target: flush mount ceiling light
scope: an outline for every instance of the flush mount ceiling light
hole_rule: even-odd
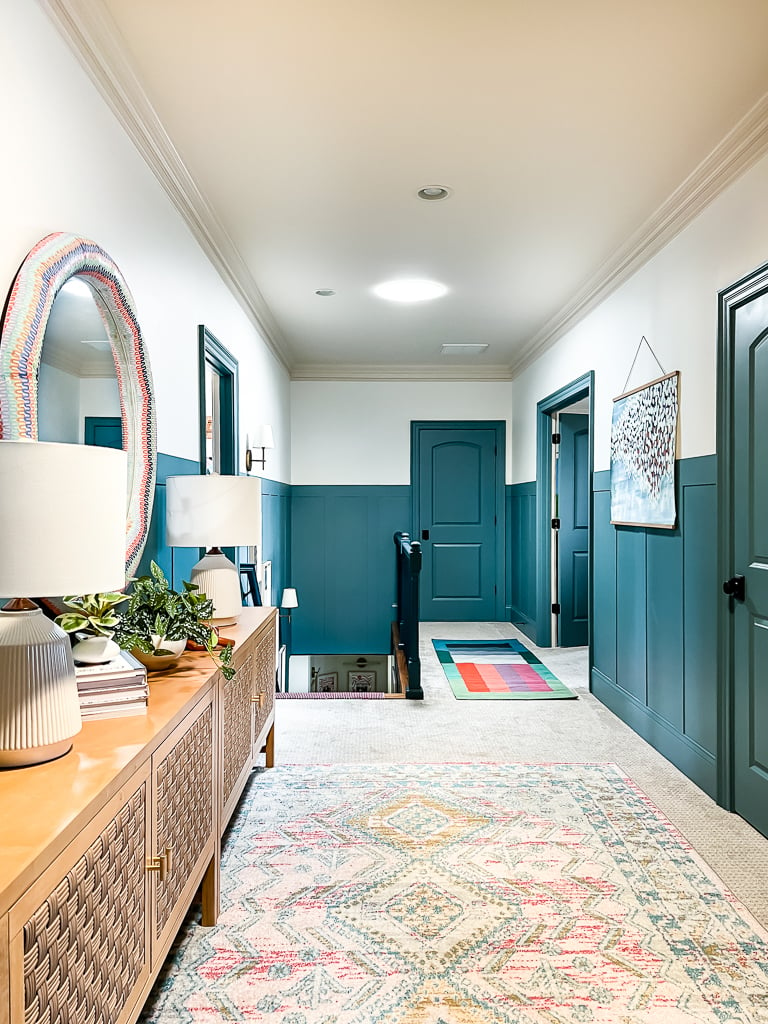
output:
[[[322,297],[328,297],[333,296],[337,293],[332,289],[326,288],[322,288],[315,291],[315,294]]]
[[[418,190],[417,194],[420,199],[427,201],[437,201],[447,199],[451,193],[451,190],[444,186],[432,185],[434,186],[427,186]]]
[[[425,279],[396,279],[376,285],[373,289],[375,295],[388,301],[404,303],[415,303],[434,299],[444,296],[448,291],[447,286],[439,282]]]
[[[489,345],[481,343],[470,343],[450,344],[442,344],[440,355],[451,356],[455,355],[466,356],[480,355],[488,349]]]

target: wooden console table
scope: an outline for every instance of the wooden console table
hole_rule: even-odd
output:
[[[0,771],[0,1024],[130,1024],[135,1021],[195,894],[202,889],[203,924],[215,924],[219,909],[221,837],[262,748],[269,768],[273,765],[276,620],[275,608],[245,608],[237,626],[224,631],[235,640],[233,680],[224,680],[206,653],[185,653],[171,672],[151,673],[148,714],[85,722],[69,754],[47,764]]]

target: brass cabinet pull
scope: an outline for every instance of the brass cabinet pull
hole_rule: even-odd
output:
[[[147,862],[146,869],[149,872],[158,872],[160,881],[164,881],[172,866],[172,847],[166,847],[165,853],[151,859]]]
[[[252,696],[251,701],[255,704],[260,708],[264,707],[265,697],[265,693],[259,693]]]

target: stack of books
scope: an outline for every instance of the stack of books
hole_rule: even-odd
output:
[[[84,720],[134,715],[146,713],[149,693],[146,668],[128,652],[122,651],[114,660],[101,664],[76,664],[75,668],[82,716]]]

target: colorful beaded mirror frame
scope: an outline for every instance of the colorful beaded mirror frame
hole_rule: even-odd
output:
[[[0,336],[0,439],[38,438],[38,377],[44,334],[53,302],[62,286],[74,276],[85,282],[90,288],[110,340],[116,370],[123,428],[123,445],[128,457],[128,504],[126,518],[126,576],[134,575],[148,535],[155,487],[156,465],[156,421],[151,372],[132,298],[119,269],[109,255],[92,240],[57,231],[41,239],[28,254],[15,277],[4,311]]]

